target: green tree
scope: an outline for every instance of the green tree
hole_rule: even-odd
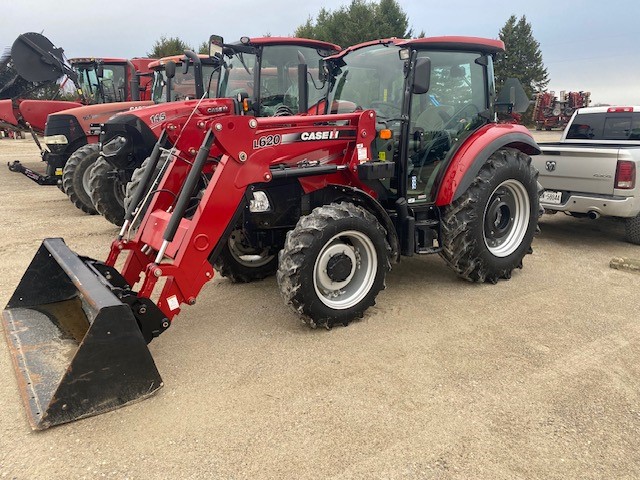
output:
[[[151,51],[147,53],[147,56],[151,58],[160,58],[168,56],[183,54],[185,49],[193,50],[193,47],[192,47],[178,37],[171,37],[167,38],[164,34],[154,44]]]
[[[518,78],[530,99],[534,98],[535,93],[543,90],[549,84],[548,72],[544,66],[539,42],[534,38],[531,25],[524,15],[518,20],[513,14],[500,31],[498,36],[505,44],[506,52],[500,55],[495,62],[495,72],[498,91],[508,78]],[[532,113],[531,107],[524,116],[525,123],[529,123]]]
[[[352,0],[348,6],[343,6],[334,11],[321,8],[315,21],[310,16],[305,23],[296,28],[294,36],[316,39],[331,42],[345,47],[366,41],[390,37],[409,38],[413,36],[413,31],[409,26],[408,16],[401,8],[396,0],[381,0],[377,3],[363,0]],[[424,32],[421,32],[420,37],[424,37]]]

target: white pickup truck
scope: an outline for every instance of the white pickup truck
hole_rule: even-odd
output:
[[[574,216],[583,216],[595,219],[601,216],[618,217],[624,219],[626,227],[626,238],[631,243],[640,244],[640,183],[637,179],[637,173],[640,169],[640,107],[588,107],[576,110],[562,135],[560,142],[538,143],[543,154],[532,157],[532,162],[540,173],[539,181],[544,189],[541,199],[541,205],[547,213],[565,212]]]

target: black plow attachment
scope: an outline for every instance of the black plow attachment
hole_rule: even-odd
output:
[[[89,260],[78,256],[68,248],[62,239],[45,239],[3,312],[3,326],[15,369],[20,390],[32,428],[38,430],[109,411],[149,396],[162,387],[162,381],[131,308],[113,293],[113,288],[95,268]]]

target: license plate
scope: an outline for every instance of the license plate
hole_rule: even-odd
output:
[[[544,203],[553,204],[561,204],[562,200],[562,192],[559,191],[545,190],[540,197],[540,201]]]

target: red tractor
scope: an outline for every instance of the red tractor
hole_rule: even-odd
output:
[[[153,59],[89,58],[77,58],[69,60],[69,65],[65,60],[62,49],[54,47],[48,39],[37,33],[27,33],[19,36],[13,45],[11,52],[11,60],[13,67],[20,76],[32,82],[52,82],[65,74],[75,85],[78,101],[46,100],[28,100],[17,98],[0,100],[0,121],[39,134],[45,133],[47,117],[51,114],[81,106],[113,102],[146,101],[150,96],[150,74],[149,64]],[[57,180],[52,172],[42,175],[25,168],[17,161],[9,165],[11,170],[21,172],[40,184],[56,184]],[[36,144],[40,145],[34,134]],[[43,158],[49,153],[43,152]]]
[[[270,116],[288,114],[298,111],[297,98],[294,91],[297,87],[297,68],[301,56],[313,67],[308,79],[310,90],[314,96],[311,101],[322,94],[313,87],[313,81],[317,82],[318,63],[322,58],[340,52],[339,46],[325,42],[300,38],[276,37],[252,38],[244,37],[240,42],[224,46],[225,69],[220,76],[220,87],[217,93],[219,97],[241,96],[246,112],[258,116]],[[89,175],[88,191],[95,209],[111,222],[121,226],[124,219],[127,191],[132,191],[138,183],[140,175],[131,179],[134,172],[150,154],[158,138],[164,123],[189,118],[196,102],[175,102],[170,104],[163,103],[141,110],[124,111],[108,120],[102,125],[100,140],[102,147],[101,156],[95,163]],[[172,83],[181,85],[185,82],[176,76]]]
[[[184,56],[174,57],[152,62],[148,65],[152,68],[149,77],[153,77],[152,90],[152,99],[142,102],[107,103],[80,107],[48,116],[44,139],[49,151],[43,158],[47,163],[47,170],[51,181],[60,181],[62,188],[76,207],[87,213],[93,214],[97,213],[90,195],[90,169],[100,157],[100,146],[98,142],[102,123],[119,112],[129,112],[159,103],[164,103],[169,99],[174,100],[188,98],[189,94],[202,96],[205,94],[214,96],[217,85],[217,63],[206,56],[197,55],[187,50]],[[167,72],[169,77],[175,76],[174,82],[166,82]],[[186,73],[176,73],[177,69],[183,70],[187,67]]]
[[[153,393],[163,385],[146,344],[166,330],[184,305],[193,305],[201,289],[214,275],[214,268],[233,279],[252,280],[275,272],[284,301],[311,326],[332,327],[362,316],[384,286],[386,273],[404,256],[438,253],[462,279],[493,283],[510,277],[530,251],[539,213],[537,174],[529,158],[540,151],[525,127],[496,123],[493,56],[504,49],[502,41],[469,37],[436,37],[410,40],[390,39],[361,44],[321,61],[313,85],[323,94],[308,104],[308,67],[301,58],[296,94],[299,114],[262,118],[244,114],[237,99],[209,99],[193,105],[192,117],[163,123],[161,133],[105,263],[76,255],[59,239],[45,239],[3,313],[4,326],[32,427],[38,429],[107,411]],[[167,141],[172,145],[159,168],[162,150]],[[221,42],[214,38],[213,49],[221,59]],[[72,358],[70,366],[51,359]]]

